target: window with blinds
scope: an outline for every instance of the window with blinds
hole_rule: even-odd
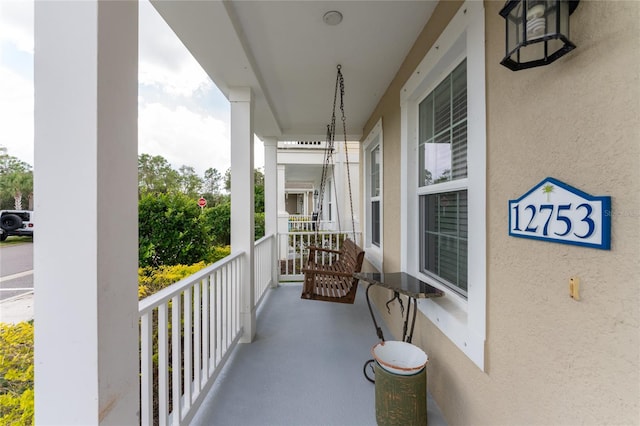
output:
[[[370,226],[371,244],[380,247],[380,146],[378,145],[370,152],[370,168],[371,172],[370,179],[370,191],[371,215]]]
[[[420,196],[421,238],[421,271],[432,276],[466,297],[467,291],[467,190],[459,191],[424,195]]]
[[[467,100],[466,77],[466,58],[419,104],[419,186],[425,186],[467,177]]]
[[[465,297],[467,293],[467,189],[452,191],[450,185],[440,191],[438,184],[467,178],[467,109],[466,58],[419,104],[419,185],[423,190],[419,191],[420,225],[420,268],[422,272],[433,277]]]

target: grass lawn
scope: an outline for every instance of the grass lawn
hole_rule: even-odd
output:
[[[25,243],[29,242],[29,243],[33,242],[33,237],[19,236],[9,236],[5,241],[1,242],[0,243],[0,247],[5,246],[18,244]]]

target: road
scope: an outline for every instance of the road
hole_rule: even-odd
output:
[[[14,297],[24,293],[32,291],[33,287],[33,243],[29,242],[28,243],[0,246],[0,300]]]

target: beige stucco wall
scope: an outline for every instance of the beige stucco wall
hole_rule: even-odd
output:
[[[500,65],[504,43],[504,23],[498,12],[505,2],[486,1],[485,6],[487,115],[487,330],[485,372],[478,368],[420,313],[413,341],[429,352],[429,387],[450,425],[523,424],[640,424],[640,325],[640,1],[601,2],[583,0],[571,18],[572,40],[579,47],[550,66],[513,73]],[[593,195],[610,195],[612,199],[612,242],[610,251],[508,237],[508,200],[518,197],[549,175]],[[365,127],[363,135],[382,117],[384,144],[384,269],[390,271],[400,270],[400,190],[400,119],[399,90],[461,4],[447,1],[440,4]],[[581,301],[575,301],[568,296],[568,282],[573,275],[581,278]],[[398,338],[400,330],[398,318],[386,318]],[[379,306],[388,296],[380,290],[376,297]]]

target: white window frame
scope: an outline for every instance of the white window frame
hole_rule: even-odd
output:
[[[383,229],[384,225],[383,210],[383,175],[384,171],[382,119],[379,119],[367,136],[363,143],[364,174],[365,184],[363,201],[365,208],[363,236],[364,244],[365,258],[379,271],[383,271]],[[371,195],[371,153],[377,147],[379,147],[380,153],[380,161],[379,178],[380,194],[374,199]],[[380,239],[379,246],[373,245],[371,231],[372,223],[372,216],[371,205],[372,201],[378,201],[380,210],[380,230],[379,228]]]
[[[469,0],[464,3],[401,90],[401,207],[401,269],[444,291],[445,297],[419,300],[419,310],[483,371],[486,334],[486,116],[484,7],[483,2]],[[467,158],[468,174],[464,182],[454,181],[443,183],[440,189],[446,192],[466,188],[468,192],[468,282],[467,299],[461,296],[431,277],[420,272],[419,249],[420,239],[416,231],[419,227],[419,197],[425,188],[418,188],[418,104],[466,57],[467,59]]]

